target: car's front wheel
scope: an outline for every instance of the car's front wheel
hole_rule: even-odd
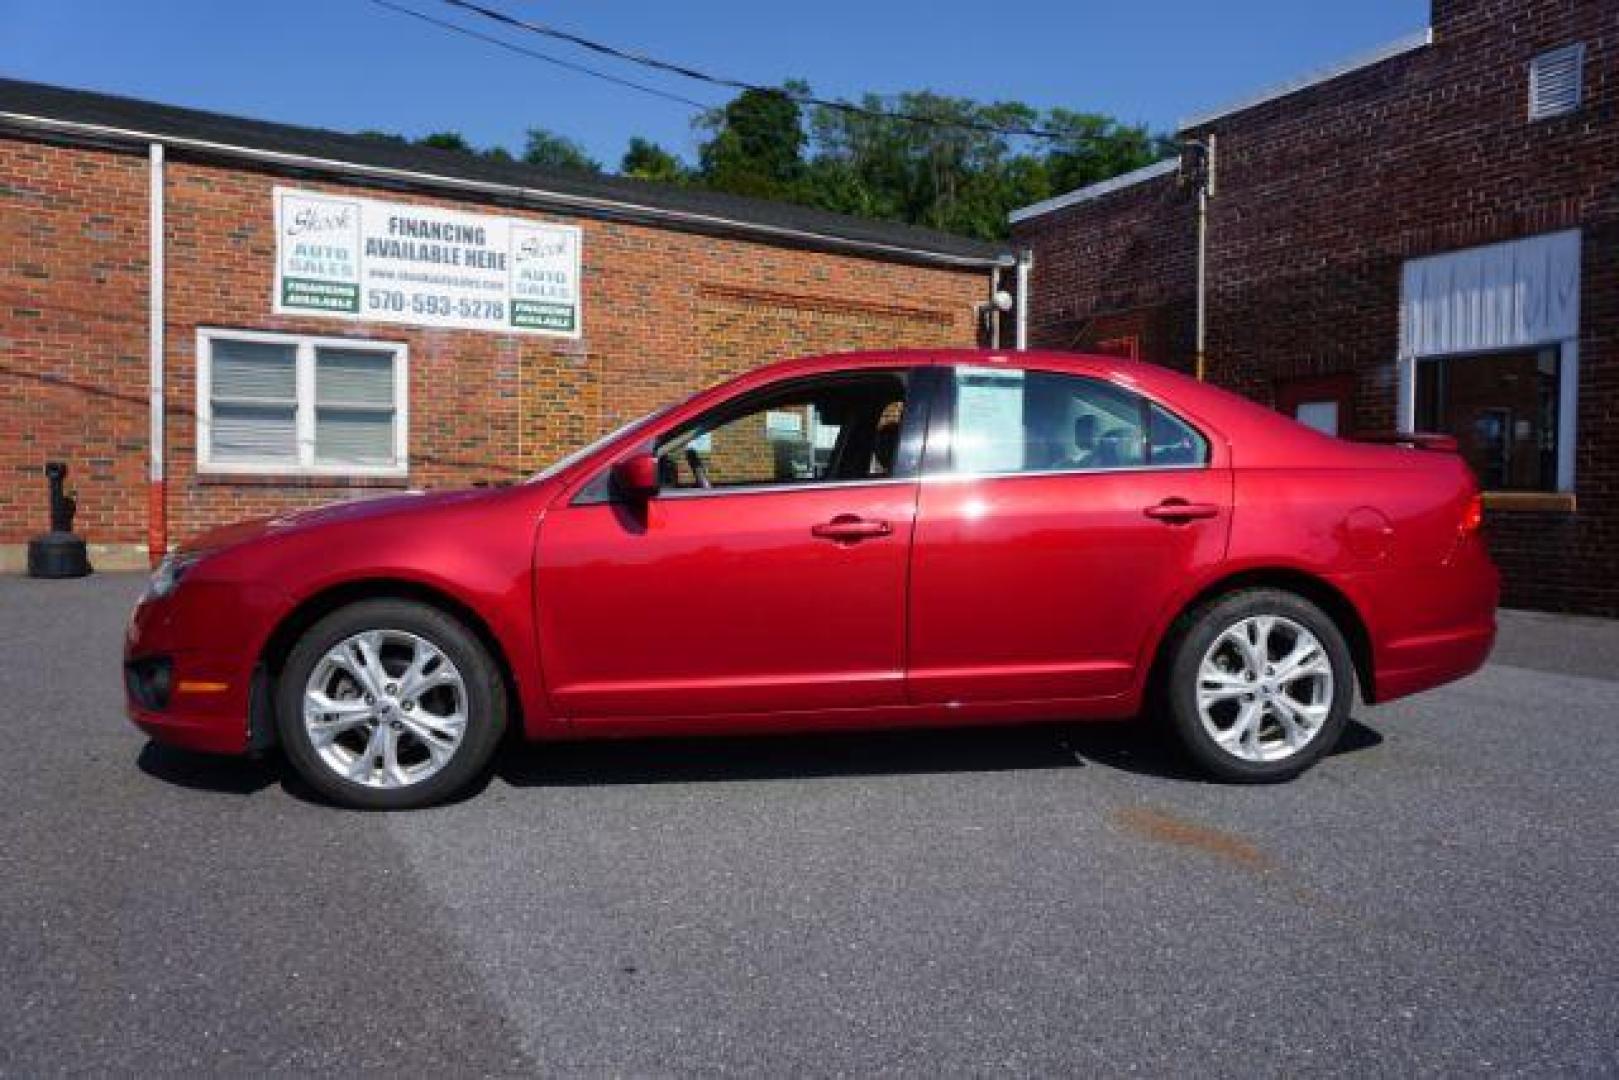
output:
[[[1334,621],[1313,603],[1294,593],[1273,589],[1249,589],[1222,597],[1193,615],[1175,643],[1165,694],[1170,720],[1183,746],[1200,766],[1219,779],[1262,783],[1295,777],[1333,748],[1345,727],[1354,697],[1354,670],[1348,646]]]
[[[288,759],[310,786],[335,801],[362,808],[397,809],[423,806],[446,799],[468,785],[489,762],[505,724],[505,694],[499,671],[476,636],[457,620],[433,607],[405,600],[380,599],[359,602],[333,612],[306,631],[289,653],[277,686],[277,726]]]

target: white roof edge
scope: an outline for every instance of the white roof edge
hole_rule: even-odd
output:
[[[1151,179],[1174,172],[1179,168],[1179,159],[1172,157],[1144,167],[1011,211],[1008,215],[1009,223],[1016,223],[1079,203],[1092,200]]]
[[[1182,132],[1205,125],[1213,121],[1297,92],[1387,60],[1431,45],[1435,39],[1432,26],[1315,70],[1301,77],[1279,84],[1215,109],[1185,117],[1179,122],[1178,131]]]

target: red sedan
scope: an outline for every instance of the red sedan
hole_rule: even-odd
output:
[[[226,527],[199,536],[160,567],[131,619],[125,653],[130,717],[156,740],[236,754],[278,745],[307,781],[335,801],[370,807],[420,806],[453,795],[484,770],[508,726],[532,740],[1125,718],[1153,710],[1210,775],[1261,782],[1292,777],[1333,748],[1358,688],[1368,701],[1384,701],[1462,677],[1482,665],[1493,643],[1497,577],[1480,535],[1481,501],[1467,467],[1441,440],[1413,435],[1392,446],[1329,439],[1251,402],[1152,365],[1048,352],[898,351],[797,360],[760,369],[627,426],[515,487],[370,499]]]

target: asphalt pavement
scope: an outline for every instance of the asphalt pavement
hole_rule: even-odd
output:
[[[408,814],[362,814],[322,806],[277,763],[207,758],[152,746],[123,720],[117,650],[139,578],[104,574],[75,583],[0,579],[0,1074],[367,1073],[522,1075],[808,1074],[1615,1074],[1619,1058],[1619,624],[1507,612],[1496,662],[1466,682],[1388,706],[1360,709],[1340,751],[1297,782],[1275,787],[1228,787],[1197,781],[1144,730],[1116,726],[552,746],[509,750],[484,790],[452,806]]]

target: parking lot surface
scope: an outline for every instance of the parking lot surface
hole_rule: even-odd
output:
[[[1380,708],[1361,708],[1340,752],[1288,786],[1230,787],[1198,782],[1145,731],[1119,726],[555,746],[509,750],[485,790],[452,806],[409,814],[360,814],[319,805],[278,763],[205,758],[150,745],[123,720],[117,650],[140,578],[105,574],[74,583],[0,579],[0,713],[5,793],[0,825],[0,1074],[308,1071],[515,1074],[804,1073],[1396,1074],[1614,1073],[1619,1062],[1619,632],[1612,623],[1506,613],[1498,662],[1459,685]]]

